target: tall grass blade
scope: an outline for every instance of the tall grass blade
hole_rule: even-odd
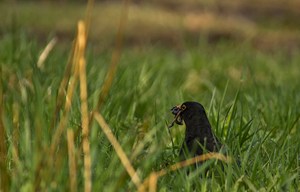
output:
[[[73,192],[77,192],[77,171],[75,155],[74,135],[74,133],[72,129],[68,129],[67,131],[67,135],[68,151],[69,169],[70,187],[70,191]]]
[[[79,66],[79,72],[80,88],[81,110],[82,136],[83,140],[82,145],[84,157],[84,168],[85,188],[85,192],[89,192],[92,190],[91,173],[91,161],[90,152],[89,131],[89,116],[87,100],[88,95],[87,94],[86,70],[85,52],[86,44],[86,29],[85,24],[83,21],[79,21],[78,24],[78,32],[79,62],[78,60]]]
[[[105,134],[107,138],[110,142],[114,148],[121,161],[123,165],[127,171],[131,178],[133,183],[135,184],[138,189],[141,184],[141,180],[132,165],[129,159],[122,148],[122,147],[116,138],[113,134],[110,128],[103,117],[97,111],[95,114],[94,112],[94,117],[100,126],[102,130]]]

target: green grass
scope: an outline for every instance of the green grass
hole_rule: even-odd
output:
[[[272,53],[262,53],[245,44],[235,45],[228,43],[219,43],[213,46],[204,42],[195,47],[187,47],[184,51],[178,52],[153,46],[144,49],[124,48],[118,71],[108,98],[100,110],[143,180],[153,171],[157,171],[177,161],[173,151],[177,154],[183,138],[184,127],[174,126],[170,132],[176,145],[172,147],[165,123],[171,119],[170,108],[187,100],[199,101],[204,105],[215,133],[229,148],[229,154],[241,160],[240,168],[230,163],[223,172],[213,168],[207,177],[203,175],[203,168],[187,175],[183,170],[171,173],[159,179],[158,191],[299,191],[300,131],[300,95],[299,91],[300,59],[299,54],[284,53],[279,50]],[[56,104],[56,96],[68,58],[69,50],[56,46],[46,61],[44,71],[36,67],[37,59],[43,47],[22,33],[6,35],[0,40],[0,59],[2,70],[1,79],[3,90],[3,120],[6,133],[7,158],[6,165],[9,174],[11,191],[32,191],[37,188],[43,191],[67,191],[69,187],[69,174],[66,133],[61,138],[59,147],[53,157],[49,157],[46,152],[51,143],[54,130],[51,125]],[[97,124],[92,122],[90,139],[92,160],[92,177],[93,191],[134,191],[135,188],[111,145]],[[112,50],[97,52],[90,45],[87,55],[88,102],[90,111],[94,108],[109,64]],[[80,126],[80,104],[79,91],[77,88],[67,126],[76,131]],[[83,157],[80,146],[81,138],[79,134],[75,141],[77,160],[78,190],[83,191]],[[50,158],[53,162],[53,167],[39,166],[41,161]],[[17,159],[14,154],[13,144],[17,152]],[[36,186],[39,180],[41,185]]]

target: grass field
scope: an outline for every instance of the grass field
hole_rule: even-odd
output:
[[[299,140],[300,130],[300,80],[300,56],[296,51],[290,52],[277,49],[271,52],[258,51],[246,43],[235,44],[227,41],[211,44],[200,38],[198,46],[186,44],[183,50],[168,49],[155,45],[142,48],[129,47],[123,48],[118,68],[107,98],[98,110],[103,116],[124,150],[142,182],[154,171],[158,171],[176,162],[180,146],[184,136],[184,126],[174,126],[168,134],[166,123],[172,120],[169,108],[188,100],[193,100],[202,103],[206,110],[215,133],[228,148],[228,155],[240,161],[242,165],[238,166],[233,162],[227,164],[221,172],[211,159],[208,165],[213,168],[205,175],[203,167],[187,174],[186,168],[169,173],[159,178],[157,187],[158,191],[300,191],[300,144]],[[21,31],[4,34],[0,42],[1,84],[0,158],[1,186],[12,191],[83,191],[85,170],[84,162],[85,154],[81,143],[85,141],[81,134],[83,113],[81,112],[82,102],[79,77],[71,75],[64,88],[63,97],[58,94],[60,84],[66,76],[68,59],[72,48],[71,42],[62,46],[58,43],[46,59],[42,67],[37,65],[38,59],[44,47],[38,40]],[[91,181],[93,191],[136,191],[136,187],[127,173],[116,152],[97,122],[93,120],[90,124],[90,134],[88,138],[91,158]],[[87,100],[89,112],[96,108],[103,83],[111,61],[112,49],[101,50],[94,48],[92,43],[86,52]],[[74,97],[66,99],[67,89],[74,85]],[[64,120],[61,134],[57,139],[55,134]],[[71,101],[70,109],[66,110],[64,105]],[[57,142],[51,152],[54,140]],[[171,139],[175,142],[173,147]]]

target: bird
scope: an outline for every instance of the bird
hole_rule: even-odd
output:
[[[179,105],[172,107],[171,111],[174,116],[174,120],[169,126],[169,128],[173,127],[175,123],[179,125],[183,125],[183,121],[186,126],[184,142],[183,142],[180,150],[179,155],[180,160],[184,160],[190,157],[194,157],[203,154],[207,152],[217,152],[222,149],[222,144],[212,131],[211,125],[206,114],[204,107],[200,103],[193,101],[188,101]]]

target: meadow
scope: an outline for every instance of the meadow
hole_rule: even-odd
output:
[[[214,132],[217,136],[228,148],[228,155],[234,159],[240,159],[240,167],[229,161],[223,171],[212,168],[208,173],[202,168],[187,173],[185,168],[168,173],[158,179],[157,191],[300,191],[300,185],[300,144],[299,140],[300,130],[300,80],[300,56],[296,50],[292,51],[279,48],[267,51],[257,49],[248,42],[236,43],[224,40],[213,44],[204,38],[198,38],[196,44],[185,44],[184,49],[171,49],[159,45],[143,46],[126,46],[121,50],[115,75],[111,75],[112,83],[107,90],[107,95],[99,105],[99,99],[103,93],[107,72],[111,70],[114,49],[100,49],[92,43],[88,43],[85,56],[86,62],[86,80],[87,106],[88,114],[94,110],[100,112],[143,182],[154,171],[158,171],[178,162],[177,157],[184,135],[184,126],[174,126],[169,132],[166,124],[172,120],[170,108],[186,101],[198,101],[205,107]],[[1,186],[9,191],[83,191],[85,186],[85,153],[81,143],[87,142],[90,148],[92,191],[136,191],[136,187],[119,158],[113,145],[94,118],[90,118],[88,137],[83,137],[82,132],[83,127],[82,120],[88,116],[82,113],[82,80],[71,63],[76,54],[72,53],[72,42],[57,43],[42,64],[38,64],[39,57],[45,46],[36,38],[21,30],[17,30],[3,35],[0,42],[1,82],[0,156]],[[208,160],[209,166],[214,167],[214,160]],[[68,92],[74,87],[73,93]]]

